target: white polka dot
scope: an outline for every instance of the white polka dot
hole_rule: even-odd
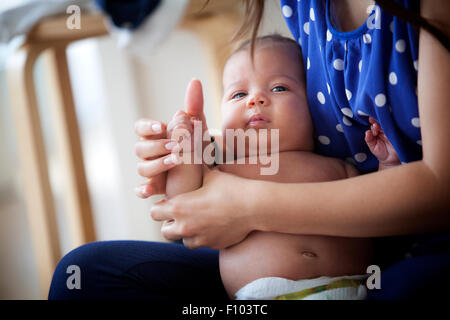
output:
[[[422,146],[422,140],[420,140],[416,141],[417,144],[421,146]]]
[[[420,119],[417,117],[413,118],[411,120],[412,125],[417,128],[421,127],[420,126]]]
[[[342,120],[345,125],[348,126],[352,126],[352,122],[346,117],[344,116]]]
[[[282,11],[283,15],[287,18],[290,18],[291,17],[293,12],[291,7],[287,5],[285,5],[282,7]]]
[[[345,41],[344,46],[345,51],[347,51],[347,41],[346,43]]]
[[[310,60],[311,59],[307,58],[307,70],[309,70],[311,66]]]
[[[383,107],[386,103],[386,96],[383,94],[382,93],[378,94],[375,98],[375,104],[379,107]]]
[[[371,38],[370,34],[364,34],[363,38],[363,42],[367,44],[370,44],[372,42],[372,38]]]
[[[375,8],[375,4],[372,4],[368,6],[366,10],[367,14],[370,15]]]
[[[302,46],[301,39],[299,36],[298,40],[299,46]]]
[[[325,145],[329,145],[330,143],[330,139],[326,136],[319,136],[318,138],[319,142]]]
[[[389,81],[392,85],[396,85],[398,81],[397,76],[395,72],[391,72],[389,75]]]
[[[327,89],[329,94],[331,94],[331,89],[328,83],[325,85],[327,85]]]
[[[391,22],[389,27],[391,32],[395,31],[394,30],[394,21]]]
[[[350,101],[352,97],[352,92],[350,90],[346,89],[345,89],[348,102],[349,101]]]
[[[333,63],[334,68],[338,71],[340,71],[344,70],[344,61],[341,59],[335,59]]]
[[[311,8],[310,11],[310,19],[313,21],[315,21],[315,13],[313,8]]]
[[[418,71],[418,61],[416,60],[413,62],[415,70]]]
[[[353,113],[351,109],[349,108],[342,108],[341,111],[344,115],[351,118],[353,117]]]
[[[358,115],[363,116],[369,116],[369,115],[360,110],[357,111]]]
[[[319,91],[317,94],[317,98],[318,100],[321,104],[325,104],[325,97],[323,93]]]
[[[395,45],[396,50],[400,53],[403,53],[404,52],[406,48],[406,44],[405,40],[400,39],[402,40],[398,40]]]
[[[326,32],[327,36],[327,41],[331,41],[333,36],[331,32],[327,29],[327,34]]]
[[[336,130],[343,133],[343,130],[341,124],[337,124],[336,126]]]
[[[367,158],[367,155],[364,153],[358,153],[357,155],[356,153],[354,157],[356,161],[360,163],[364,162]]]
[[[360,60],[358,67],[359,68],[359,72],[361,72],[362,66],[362,60]]]
[[[309,23],[310,22],[306,22],[303,27],[304,32],[309,35],[310,30]]]

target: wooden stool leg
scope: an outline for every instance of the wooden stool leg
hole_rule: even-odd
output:
[[[65,189],[64,193],[66,206],[66,211],[71,239],[71,246],[76,247],[89,242],[95,241],[95,232],[90,199],[87,185],[79,131],[68,68],[65,44],[58,44],[50,47],[45,54],[46,62],[48,62],[50,73],[50,89],[53,121],[58,148],[58,152],[60,152],[65,176]]]
[[[13,112],[21,170],[24,178],[23,185],[23,195],[25,199],[30,227],[31,237],[36,258],[41,289],[41,297],[46,298],[53,273],[61,254],[52,193],[49,180],[45,147],[42,133],[33,77],[33,69],[36,59],[43,48],[30,46],[21,48],[12,55],[7,65],[8,81],[12,108]]]

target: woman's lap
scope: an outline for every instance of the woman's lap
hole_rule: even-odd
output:
[[[218,251],[206,248],[191,250],[180,244],[139,241],[107,241],[91,243],[80,247],[67,254],[59,263],[54,274],[49,294],[49,299],[133,299],[164,300],[203,300],[226,301],[228,298],[222,284],[219,271],[218,258]],[[71,264],[79,267],[81,278],[81,289],[69,289],[66,283],[71,274],[67,269]]]
[[[412,299],[416,300],[420,299],[429,300],[442,300],[448,296],[448,289],[450,286],[450,253],[443,253],[441,254],[429,254],[408,258],[398,262],[388,268],[381,273],[381,289],[376,289],[368,290],[368,300],[407,300]]]
[[[431,233],[409,236],[412,240],[411,245],[403,259],[392,264],[381,272],[381,289],[368,290],[368,299],[372,300],[421,299],[436,299],[440,300],[448,295],[447,291],[450,286],[450,233],[446,232],[440,233]]]
[[[212,301],[226,301],[228,298],[221,281],[218,262],[218,251],[206,248],[191,250],[180,244],[139,241],[108,241],[91,243],[80,247],[67,254],[59,263],[54,274],[49,294],[49,299],[124,299]],[[450,254],[446,240],[426,247],[422,245],[415,249],[413,256],[395,263],[381,272],[381,289],[369,290],[369,299],[413,299],[438,297],[439,293],[450,287]],[[71,274],[67,269],[70,265],[77,265],[80,271],[81,289],[69,289],[66,283]]]

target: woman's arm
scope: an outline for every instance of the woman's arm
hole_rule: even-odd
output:
[[[450,124],[450,54],[432,35],[422,30],[420,34],[419,51],[418,98],[423,150],[423,160],[394,168],[389,170],[340,181],[292,186],[276,185],[260,185],[258,189],[260,193],[265,189],[264,193],[273,193],[277,199],[286,199],[275,204],[265,200],[262,206],[268,208],[262,212],[265,217],[257,228],[261,230],[349,236],[382,236],[417,233],[450,228]],[[448,35],[449,28],[447,14],[450,10],[450,2],[445,0],[435,1],[422,1],[422,15],[441,27],[445,27]],[[270,213],[273,209],[283,213],[283,219],[273,219]],[[294,201],[289,201],[287,194],[296,194]]]
[[[292,186],[274,185],[259,186],[258,190],[265,189],[264,193],[273,193],[278,199],[287,198],[286,194],[295,194],[295,201],[278,201],[276,206],[270,201],[264,201],[263,221],[257,229],[299,233],[311,233],[350,236],[383,236],[416,233],[450,228],[450,145],[449,141],[450,137],[450,54],[432,35],[422,30],[420,34],[419,51],[418,93],[423,150],[423,160],[387,170],[342,181]],[[450,12],[450,2],[445,0],[435,1],[422,1],[422,15],[449,31],[447,12]],[[281,212],[285,212],[283,219],[272,219],[269,211],[277,208]]]
[[[286,184],[263,181],[251,181],[216,172],[205,174],[204,187],[192,193],[182,195],[154,206],[150,213],[155,220],[176,219],[177,223],[163,227],[162,232],[167,239],[186,237],[185,245],[192,248],[207,246],[220,249],[241,241],[250,231],[257,230],[299,234],[315,234],[354,237],[367,237],[409,234],[450,229],[450,147],[450,104],[450,54],[436,39],[425,31],[420,31],[418,89],[423,151],[423,160],[396,167],[391,169],[339,181],[301,184]],[[450,6],[450,2],[443,0],[422,0],[422,14],[445,25]]]

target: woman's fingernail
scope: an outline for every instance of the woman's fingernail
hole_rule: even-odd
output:
[[[165,147],[167,150],[171,150],[174,149],[174,148],[177,144],[177,142],[173,141],[169,142],[165,145]]]
[[[164,162],[164,164],[168,165],[176,163],[175,162],[175,156],[176,155],[172,154],[171,155],[165,158],[163,162]]]
[[[142,186],[141,189],[141,193],[144,197],[148,197],[151,196],[151,187],[146,185],[147,186]]]
[[[161,128],[161,124],[157,123],[155,125],[154,123],[151,127],[153,132],[158,133],[160,133],[162,129]]]
[[[139,194],[144,197],[148,197],[151,196],[151,187],[147,185],[148,186],[144,186],[136,187],[135,190],[136,194]]]
[[[151,123],[147,122],[141,122],[136,124],[136,129],[137,129],[144,132],[144,133],[151,130]]]

